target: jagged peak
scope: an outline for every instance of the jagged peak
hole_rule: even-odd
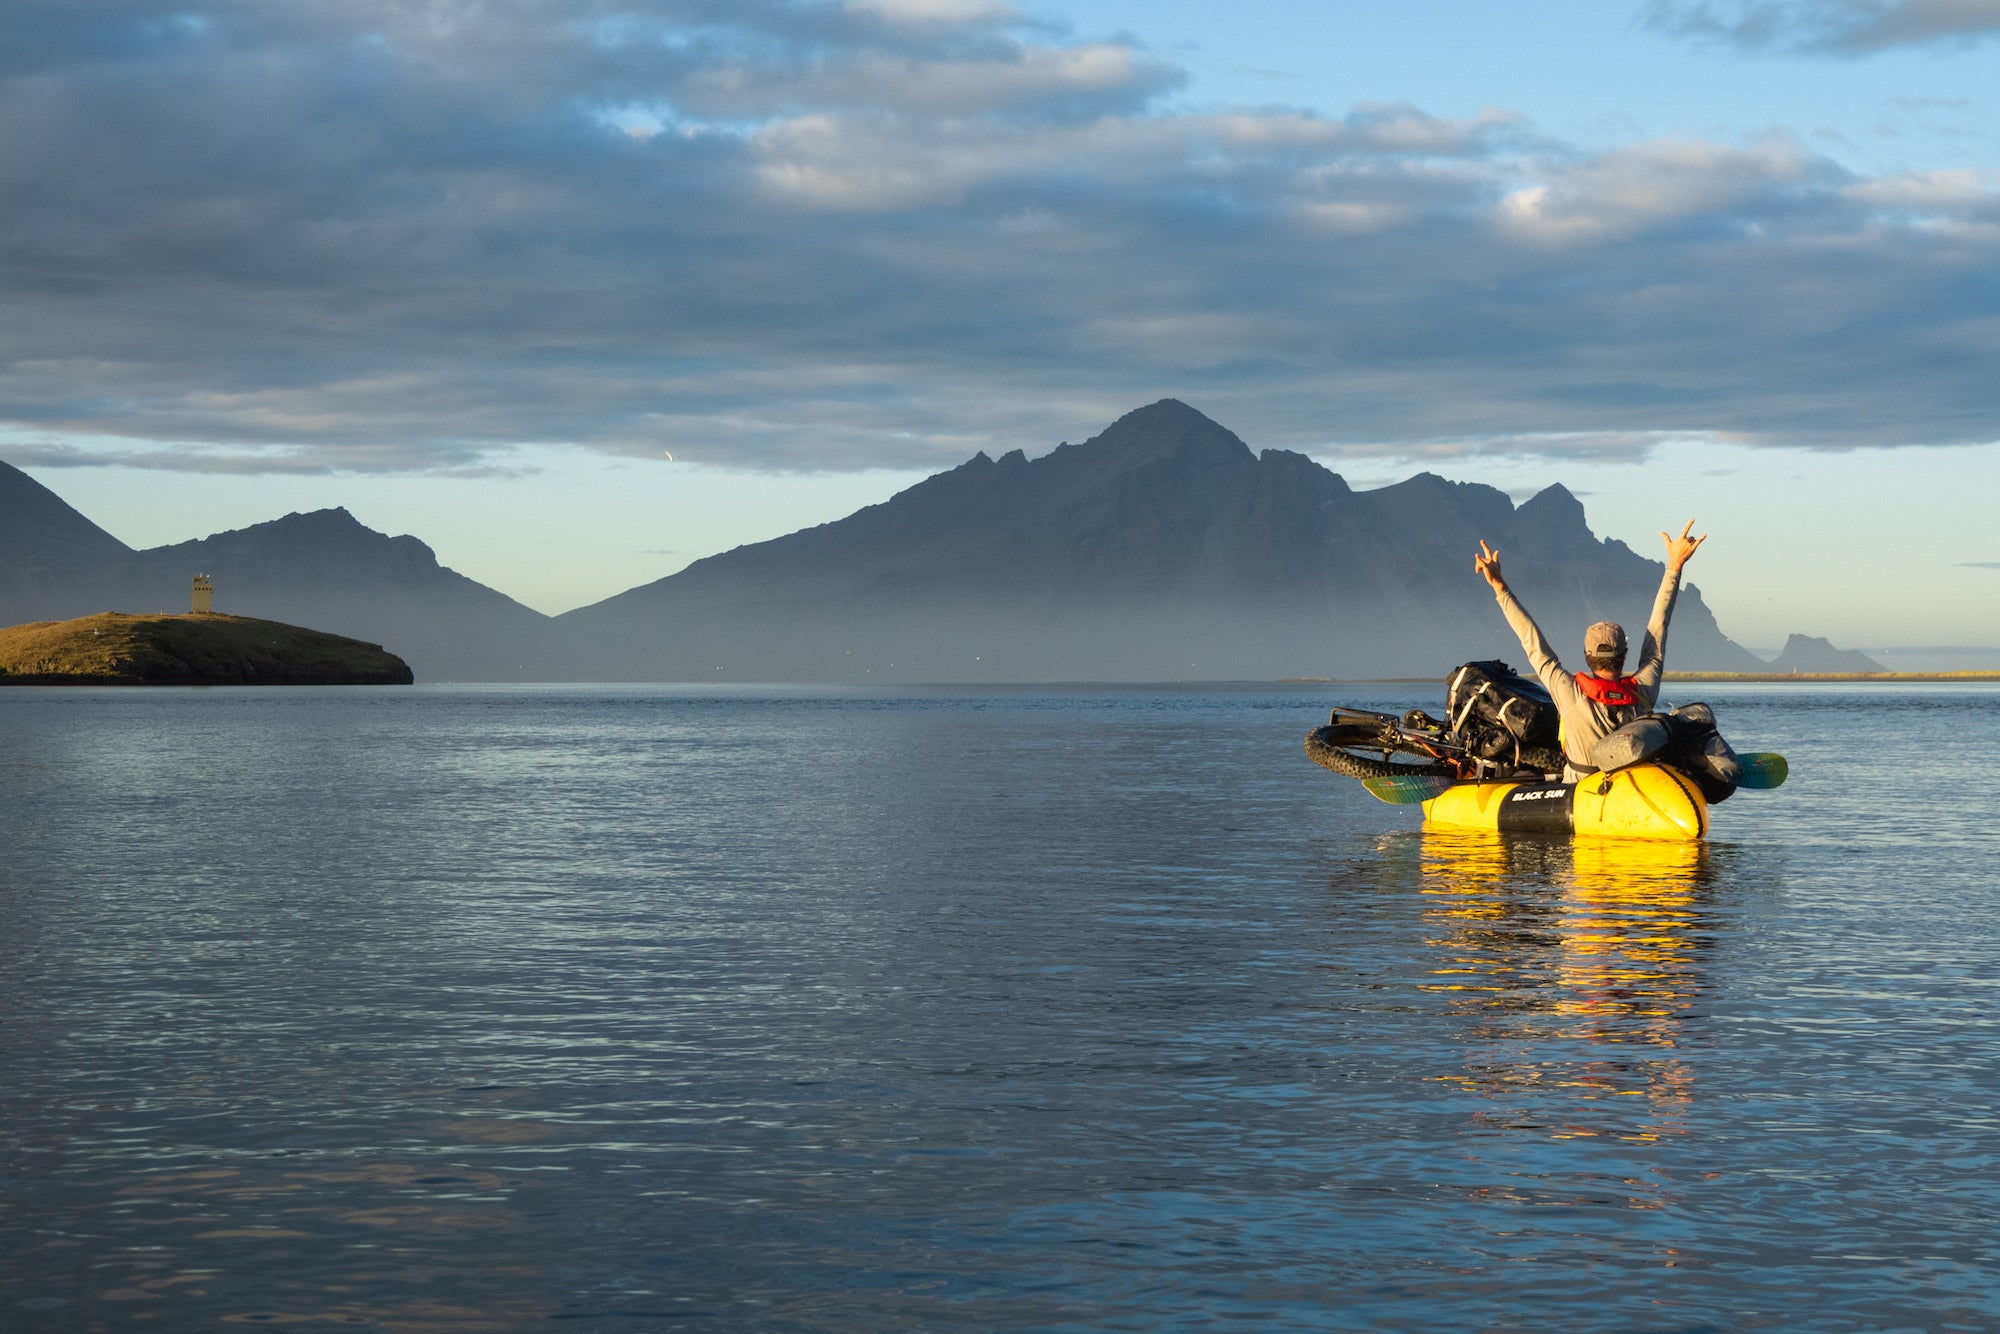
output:
[[[252,527],[267,527],[278,524],[313,524],[363,527],[344,506],[336,506],[310,511],[292,511],[281,517]]]
[[[1582,507],[1582,500],[1576,499],[1576,493],[1560,482],[1552,482],[1522,502],[1526,506],[1540,502],[1544,504],[1571,504]]]
[[[393,537],[368,527],[357,519],[344,507],[338,506],[310,511],[293,511],[279,518],[211,534],[206,537],[175,545],[190,546],[200,542],[221,542],[269,539],[292,541],[343,541],[350,544],[377,541],[400,545],[413,545],[428,554],[432,550],[417,537],[406,535]]]
[[[1887,670],[1859,650],[1839,649],[1825,637],[1810,636],[1795,632],[1790,634],[1783,649],[1771,665],[1774,670],[1810,673],[1820,672],[1835,673],[1880,673]]]
[[[1219,427],[1214,421],[1182,401],[1171,397],[1167,397],[1127,412],[1114,421],[1113,425],[1134,420],[1193,420]]]
[[[1176,456],[1201,460],[1254,463],[1257,455],[1231,431],[1179,400],[1166,398],[1127,413],[1081,445],[1062,440],[1050,453],[1035,461],[1113,459],[1127,466],[1134,462]],[[1018,448],[1006,451],[996,463],[983,449],[956,467],[931,476],[909,489],[920,492],[945,478],[985,473],[988,469],[1025,467],[1031,464],[1024,451]]]
[[[341,535],[357,535],[386,536],[361,524],[345,507],[337,506],[310,511],[292,511],[279,518],[212,535],[211,538],[226,536],[230,533],[306,532],[322,536]]]
[[[1577,528],[1589,532],[1584,506],[1569,489],[1560,483],[1553,483],[1524,502],[1515,511],[1517,519],[1525,518],[1533,524],[1544,527]]]
[[[1432,472],[1424,471],[1413,475],[1399,482],[1380,488],[1375,494],[1441,493],[1455,495],[1477,490],[1491,490],[1478,483],[1457,482]]]
[[[1141,426],[1155,429],[1168,426],[1201,428],[1235,440],[1234,434],[1206,415],[1182,401],[1168,397],[1129,411],[1118,418],[1107,428],[1105,433],[1124,427]]]
[[[1266,448],[1257,455],[1260,468],[1291,478],[1303,475],[1318,479],[1321,486],[1330,486],[1336,493],[1351,494],[1352,488],[1343,477],[1302,452],[1272,448]]]
[[[1253,464],[1257,456],[1238,436],[1202,413],[1177,399],[1165,398],[1125,414],[1079,448],[1094,453],[1149,458],[1173,455]]]

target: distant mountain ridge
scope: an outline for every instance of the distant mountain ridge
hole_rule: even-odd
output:
[[[558,670],[557,637],[549,618],[439,564],[431,548],[412,536],[390,537],[367,529],[342,508],[300,514],[171,546],[135,551],[105,532],[20,470],[0,462],[0,625],[67,619],[107,611],[138,613],[186,611],[193,574],[206,571],[218,581],[217,609],[385,645],[411,665],[419,680],[550,679]]]
[[[1506,550],[1510,578],[1557,644],[1573,643],[1594,619],[1644,620],[1663,567],[1590,533],[1576,498],[1556,485],[1517,508],[1502,491],[1425,474],[1380,491],[1360,492],[1306,456],[1272,449],[1256,455],[1233,433],[1171,398],[1127,414],[1093,439],[1030,461],[1018,450],[994,460],[983,454],[845,519],[708,558],[666,578],[556,618],[597,647],[600,657],[576,666],[618,679],[913,680],[1132,680],[1434,675],[1467,658],[1520,654],[1469,559],[1481,536]],[[1754,670],[1761,662],[1721,633],[1694,587],[1684,590],[1670,638],[1670,661],[1687,668]]]
[[[181,610],[197,569],[216,576],[218,610],[299,624],[386,645],[426,680],[1020,681],[1435,677],[1462,660],[1520,655],[1470,557],[1481,537],[1502,547],[1510,580],[1564,652],[1593,620],[1643,621],[1663,567],[1589,531],[1581,503],[1558,485],[1517,506],[1500,490],[1424,474],[1384,489],[1357,493],[1338,475],[1296,452],[1251,449],[1230,431],[1172,398],[1126,414],[1094,438],[1030,460],[1021,450],[975,457],[843,519],[699,560],[678,573],[551,619],[443,566],[419,539],[374,533],[341,509],[317,511],[145,552],[131,551],[21,472],[0,463],[0,624],[116,610]],[[1721,633],[1695,586],[1684,587],[1668,645],[1671,667],[1755,671],[1764,664]]]
[[[1766,670],[1775,672],[1818,673],[1882,673],[1889,670],[1860,651],[1838,649],[1825,638],[1792,633],[1778,656]]]

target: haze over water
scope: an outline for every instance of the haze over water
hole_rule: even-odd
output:
[[[1330,704],[1436,709],[1437,687],[855,690],[421,687],[408,690],[5,691],[0,708],[0,1328],[57,1330],[315,1321],[396,1330],[1054,1328],[1990,1329],[1996,1302],[2000,928],[2000,689],[1708,686],[1667,692],[1711,701],[1734,743],[1791,757],[1789,785],[1725,803],[1702,849],[1441,837],[1304,760],[1299,742]]]

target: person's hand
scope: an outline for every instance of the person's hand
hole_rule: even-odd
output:
[[[1677,539],[1662,531],[1661,536],[1666,545],[1668,570],[1677,574],[1706,539],[1707,534],[1690,539],[1689,534],[1695,521],[1690,519]]]
[[[1478,573],[1485,578],[1491,587],[1497,591],[1505,588],[1497,549],[1490,549],[1482,538],[1480,544],[1480,554],[1475,557],[1475,567]]]

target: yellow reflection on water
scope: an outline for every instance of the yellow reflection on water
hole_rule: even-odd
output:
[[[1472,831],[1425,832],[1421,854],[1426,942],[1433,955],[1424,989],[1448,997],[1448,1011],[1462,1023],[1466,1052],[1462,1069],[1439,1077],[1481,1095],[1481,1124],[1566,1138],[1606,1136],[1643,1141],[1684,1132],[1684,1115],[1695,1095],[1694,1070],[1681,1051],[1686,1021],[1701,991],[1702,896],[1707,882],[1707,851],[1703,845],[1606,840],[1523,840]]]

